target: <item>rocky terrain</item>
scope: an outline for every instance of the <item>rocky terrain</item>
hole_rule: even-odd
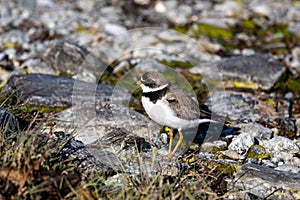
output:
[[[279,1],[239,1],[235,0],[219,1],[168,0],[164,1],[135,0],[125,1],[103,0],[81,0],[71,1],[49,0],[3,0],[0,4],[0,63],[1,97],[0,120],[1,127],[0,144],[0,199],[13,199],[17,198],[38,199],[191,199],[300,199],[300,49],[298,45],[300,40],[300,2],[291,0]],[[168,127],[162,127],[149,119],[140,104],[141,90],[133,84],[145,71],[161,71],[171,81],[176,83],[199,102],[202,118],[212,118],[220,123],[199,124],[198,131],[190,141],[186,141],[172,160],[166,160],[169,139]]]

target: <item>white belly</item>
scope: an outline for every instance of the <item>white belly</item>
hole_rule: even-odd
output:
[[[190,121],[178,118],[173,110],[168,106],[168,102],[162,98],[163,99],[157,101],[154,105],[150,100],[150,99],[146,97],[142,97],[142,103],[145,110],[152,120],[161,125],[166,126],[177,129],[186,129],[195,127],[199,124],[198,120],[196,120]]]

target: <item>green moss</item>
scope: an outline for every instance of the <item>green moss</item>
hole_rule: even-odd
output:
[[[233,84],[235,88],[244,88],[253,89],[257,89],[259,87],[258,84],[254,83],[250,81],[246,82],[233,81]]]
[[[257,27],[255,23],[251,20],[247,19],[246,19],[241,22],[241,26],[243,29],[247,29],[252,31]]]
[[[278,89],[283,86],[285,82],[286,82],[288,78],[288,74],[287,73],[283,73],[283,74],[274,85],[273,88],[273,89],[277,90],[275,89]]]
[[[232,30],[222,28],[207,24],[199,23],[198,25],[198,29],[194,30],[194,35],[197,36],[202,35],[206,35],[211,38],[214,39],[227,40],[232,38],[233,37],[233,33]]]
[[[185,34],[188,32],[188,28],[185,26],[183,26],[175,25],[174,30],[180,33]]]
[[[247,153],[247,158],[262,159],[266,159],[270,158],[270,156],[266,151],[264,147],[260,145],[254,145],[250,147]]]
[[[209,89],[213,91],[214,90],[219,89],[223,89],[224,85],[223,86],[224,82],[221,80],[215,80],[205,79],[206,83],[209,85]]]
[[[287,80],[287,84],[288,88],[294,92],[299,91],[300,89],[300,80],[297,80],[290,78]]]
[[[163,60],[158,61],[162,64],[172,68],[180,68],[184,69],[189,68],[193,66],[191,63],[182,61],[173,61]]]
[[[93,27],[85,27],[80,23],[78,24],[77,25],[76,31],[77,33],[86,34],[95,34],[100,32],[99,30]]]
[[[106,73],[102,75],[98,82],[99,83],[103,83],[110,84],[114,85],[117,84],[118,80],[118,78],[114,76],[113,76],[110,74]]]
[[[19,108],[19,110],[25,113],[33,112],[34,111],[38,111],[42,113],[48,113],[52,112],[56,113],[60,112],[65,109],[69,107],[68,106],[64,107],[47,107],[39,106],[25,105],[21,105],[17,108]]]
[[[265,102],[269,105],[275,105],[275,103],[274,99],[269,99]]]

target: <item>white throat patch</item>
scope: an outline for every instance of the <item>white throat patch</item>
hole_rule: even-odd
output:
[[[142,89],[143,93],[153,92],[161,90],[167,87],[168,87],[169,84],[166,84],[156,88],[151,88],[143,84],[140,85],[140,86]]]

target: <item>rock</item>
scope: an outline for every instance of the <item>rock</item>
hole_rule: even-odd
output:
[[[235,160],[240,160],[244,159],[244,156],[242,156],[235,151],[231,150],[226,150],[218,152],[222,155],[217,156],[224,159],[225,159],[229,158]]]
[[[212,26],[215,27],[227,30],[229,30],[230,27],[229,26],[230,24],[228,18],[203,18],[198,21],[201,23],[199,26],[204,25]],[[230,23],[236,24],[236,21],[232,19],[232,21],[235,21]],[[199,27],[198,28],[199,30]]]
[[[95,83],[97,82],[97,77],[95,77],[95,75],[90,72],[84,71],[82,72],[81,72],[71,77],[73,78],[73,79],[82,81],[86,82]]]
[[[15,29],[16,30],[12,30],[3,34],[1,34],[0,42],[1,46],[8,46],[16,48],[17,46],[15,45],[18,45],[23,46],[28,44],[29,40],[26,34],[23,32],[19,30]]]
[[[297,132],[296,128],[295,119],[288,117],[285,118],[281,117],[282,118],[277,118],[273,121],[276,122],[277,128],[279,129],[279,133],[278,134],[286,136],[291,138],[295,138],[297,134],[296,132]]]
[[[227,147],[227,143],[225,141],[217,140],[218,141],[210,142],[204,142],[201,146],[202,149],[207,152],[211,152],[213,153],[217,151],[223,150]]]
[[[299,147],[296,145],[297,144],[290,139],[285,137],[280,136],[276,136],[270,140],[264,140],[263,139],[262,144],[269,152],[276,154],[274,153],[285,152],[291,154],[299,153]]]
[[[119,146],[121,150],[121,148],[126,148],[129,146],[133,147],[137,147],[138,150],[142,150],[142,146],[145,141],[145,138],[129,133],[126,129],[122,128],[111,128],[111,130],[91,144],[88,146],[95,148],[103,149],[113,147]]]
[[[203,49],[198,43],[198,41],[185,35],[179,33],[168,29],[156,28],[144,28],[142,29],[134,29],[116,37],[108,37],[100,43],[101,47],[93,50],[93,52],[97,57],[106,58],[108,63],[121,60],[130,61],[134,59],[153,59],[166,65],[173,67],[186,68],[192,65],[199,65],[205,62],[212,61],[212,56],[207,53]]]
[[[15,68],[14,65],[13,61],[10,59],[8,54],[4,53],[0,53],[0,67],[3,69],[10,71],[14,69]]]
[[[105,165],[101,163],[96,161],[91,154],[88,149],[82,142],[77,140],[70,135],[63,132],[54,132],[60,142],[65,141],[65,145],[61,147],[61,151],[59,153],[60,156],[66,156],[72,158],[76,158],[72,161],[78,164],[78,168],[79,166],[83,172],[86,168],[98,170],[94,167],[100,168],[102,171],[104,167],[105,169]],[[106,166],[106,170],[110,167]]]
[[[76,104],[88,103],[92,104],[98,101],[116,101],[120,102],[125,101],[125,102],[130,100],[131,96],[125,89],[117,86],[115,87],[111,85],[102,84],[98,85],[96,84],[79,81],[69,78],[58,76],[49,75],[41,74],[30,74],[26,75],[15,75],[10,78],[4,87],[7,98],[10,94],[16,96],[18,102],[21,102],[30,106],[38,107],[43,108],[64,108],[69,107]]]
[[[182,4],[180,5],[169,4],[173,1],[168,1],[167,3],[166,1],[167,12],[166,12],[168,20],[172,23],[174,24],[181,25],[187,24],[189,21],[189,17],[192,13],[192,9],[190,6]]]
[[[288,30],[289,32],[298,36],[299,36],[300,26],[299,24],[294,22],[290,22],[288,25]]]
[[[1,4],[1,17],[0,24],[1,28],[3,27],[7,27],[12,21],[13,20],[12,15],[12,10],[10,6],[9,5],[8,1],[2,1]]]
[[[270,158],[270,154],[266,151],[264,147],[260,145],[252,145],[249,149],[247,153],[246,158],[261,159],[266,159]]]
[[[282,165],[283,164],[290,164],[296,166],[300,166],[300,159],[296,156],[298,155],[294,155],[286,152],[281,152],[273,154],[274,158],[279,159],[280,159],[280,162],[278,162],[278,166]]]
[[[229,0],[231,1],[226,1],[219,4],[217,4],[214,6],[214,10],[218,11],[225,15],[227,17],[235,16],[236,15],[240,13],[242,9],[242,8],[241,4],[235,1]]]
[[[81,0],[77,1],[77,3],[78,7],[87,12],[92,11],[94,9],[96,1],[94,0],[90,0],[82,1],[84,0]]]
[[[272,157],[271,159],[271,163],[272,162],[278,166],[279,163],[283,162],[283,159],[282,159],[278,157]]]
[[[258,14],[261,15],[265,16],[270,17],[272,13],[272,10],[270,6],[267,3],[257,2],[258,1],[250,3],[250,10],[254,11],[253,12]]]
[[[131,110],[127,107],[120,104],[115,104],[111,102],[102,102],[95,105],[91,105],[79,104],[70,108],[66,109],[56,115],[55,119],[54,119],[56,123],[55,130],[61,130],[69,132],[76,132],[76,139],[80,140],[84,142],[84,144],[90,144],[101,138],[102,138],[110,132],[112,132],[119,128],[127,132],[144,138],[148,138],[148,124],[150,121],[143,115],[135,111]],[[157,133],[158,135],[160,129],[158,125],[151,123],[150,130],[153,138]]]
[[[17,120],[14,115],[10,112],[3,108],[0,108],[0,118],[1,134],[3,133],[5,138],[8,139],[17,139],[15,138],[19,131],[19,125]]]
[[[207,66],[197,67],[189,71],[193,73],[198,73],[202,74],[204,78],[214,80],[220,77],[215,74],[218,73],[222,74],[222,78],[228,83],[224,83],[230,87],[235,86],[255,89],[256,88],[260,88],[264,90],[270,90],[273,86],[285,72],[285,67],[278,61],[270,57],[265,55],[255,54],[256,55],[244,56],[235,56],[223,59],[215,64],[219,72],[212,71],[214,68]],[[238,83],[244,83],[242,84]]]
[[[237,173],[234,180],[229,185],[229,189],[232,187],[237,190],[243,191],[244,197],[248,194],[254,195],[256,198],[260,198],[265,199],[263,198],[274,199],[300,199],[300,173],[294,173],[275,170],[271,168],[263,166],[252,164],[245,164]]]
[[[230,150],[235,151],[240,154],[242,154],[248,151],[249,148],[257,142],[254,137],[250,135],[247,133],[241,133],[241,134],[235,137],[229,145],[228,148]]]
[[[298,136],[299,138],[300,134],[300,118],[298,118],[295,123],[297,132],[296,131],[296,136]]]
[[[269,160],[262,160],[263,165],[267,167],[274,168],[278,167],[277,166],[277,164]]]
[[[293,165],[289,164],[284,164],[282,165],[281,165],[275,168],[276,170],[295,173],[300,173],[300,167],[298,166]]]
[[[143,148],[150,145],[146,145],[145,139],[136,135],[128,133],[125,129],[116,128],[105,135],[88,146],[90,147],[93,154],[96,158],[101,159],[101,163],[104,163],[113,168],[117,171],[121,171],[133,174],[140,174],[147,173],[151,178],[155,173],[159,172],[164,175],[177,175],[180,171],[180,167],[181,167],[179,163],[167,162],[163,161],[162,155],[156,153],[155,154],[143,153],[149,151]],[[142,167],[141,166],[141,159],[143,160]]]
[[[37,0],[36,2],[37,6],[43,7],[47,7],[52,8],[56,5],[55,4],[53,0]]]
[[[250,135],[261,140],[263,139],[268,140],[266,139],[271,139],[272,135],[272,130],[261,125],[262,124],[254,123],[240,123],[242,124],[238,124],[234,126],[241,129],[238,131],[242,134],[243,133]]]
[[[266,116],[271,119],[275,118],[277,115],[276,110],[271,106],[260,100],[254,96],[249,93],[238,92],[226,91],[217,91],[213,92],[206,102],[207,106],[211,108],[212,112],[219,114],[217,115],[225,116],[229,118],[234,120],[238,120],[246,123],[258,121],[262,116]]]
[[[125,27],[118,24],[117,24],[108,23],[104,25],[104,31],[109,34],[117,36],[119,35],[123,35],[124,33],[124,35],[129,34],[128,30]]]
[[[93,73],[98,78],[105,70],[107,65],[102,61],[96,58],[92,53],[88,51],[84,48],[73,43],[65,41],[57,41],[50,44],[43,54],[43,59],[45,63],[46,63],[55,70],[61,73],[61,74],[74,75],[84,71],[89,71]]]
[[[55,75],[55,71],[46,64],[39,59],[27,59],[21,66],[22,69],[27,68],[27,71],[32,74],[44,74]]]
[[[47,142],[50,148],[57,149],[57,151],[53,153],[53,157],[57,157],[55,158],[58,159],[53,162],[63,162],[67,160],[72,163],[73,166],[81,173],[85,175],[84,178],[91,178],[96,176],[102,173],[109,175],[110,174],[115,174],[116,172],[112,165],[107,163],[108,162],[103,162],[108,154],[102,151],[98,151],[98,156],[97,158],[93,156],[93,150],[86,146],[80,141],[76,140],[73,136],[64,132],[60,131],[61,132],[54,132],[52,137],[49,138],[49,135],[38,135],[43,138],[44,142]]]

